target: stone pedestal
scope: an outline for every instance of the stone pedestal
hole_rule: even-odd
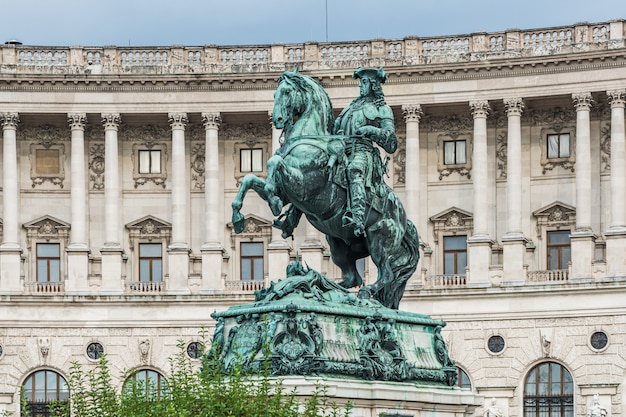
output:
[[[101,289],[100,293],[104,295],[117,295],[122,294],[124,289],[122,279],[123,272],[122,269],[123,262],[122,255],[123,251],[121,247],[117,246],[105,247],[100,249],[102,259],[101,276],[102,274],[101,285]]]
[[[21,265],[21,250],[17,244],[14,248],[12,245],[2,245],[0,248],[0,293],[22,293],[23,290],[20,277]]]
[[[268,246],[268,262],[269,268],[268,272],[270,277],[276,280],[286,278],[286,268],[290,261],[290,247],[285,240],[273,240]]]
[[[311,240],[305,240],[300,248],[301,253],[302,263],[313,269],[319,271],[323,271],[323,255],[324,247],[319,239],[313,239]]]
[[[90,293],[88,281],[89,257],[89,249],[83,245],[71,245],[66,248],[67,256],[67,280],[65,286],[65,292],[69,295],[86,295]]]
[[[626,228],[620,227],[614,227],[603,233],[606,241],[606,261],[607,269],[606,273],[607,277],[626,277]]]
[[[469,417],[474,415],[474,410],[482,405],[483,398],[471,391],[458,388],[435,388],[406,383],[370,381],[365,381],[346,378],[330,378],[296,377],[289,376],[281,378],[288,393],[295,388],[299,396],[309,396],[313,394],[317,386],[324,386],[328,397],[339,405],[344,405],[349,401],[354,405],[349,416],[356,417],[402,416],[421,417]]]
[[[189,272],[189,256],[190,250],[186,247],[180,247],[171,245],[168,249],[168,267],[169,279],[166,288],[167,294],[191,294],[188,284]]]
[[[524,263],[524,258],[526,251],[526,245],[527,241],[523,235],[515,233],[508,233],[502,238],[503,252],[503,270],[502,285],[507,285],[511,286],[520,285],[524,285],[524,278],[522,274]]]
[[[206,243],[201,247],[202,259],[202,280],[200,292],[202,294],[221,292],[225,289],[224,288],[222,277],[223,249],[219,243]]]
[[[489,273],[489,268],[491,261],[491,246],[494,242],[487,236],[473,236],[467,239],[469,254],[468,260],[469,264],[469,272],[467,284],[468,287],[486,287],[490,286]]]
[[[580,231],[575,231],[571,233],[571,273],[568,281],[592,281],[592,264],[594,260],[595,246],[595,235],[589,230],[584,230]]]

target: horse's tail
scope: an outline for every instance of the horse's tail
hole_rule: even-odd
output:
[[[417,268],[420,257],[419,250],[419,238],[417,230],[414,224],[407,218],[406,230],[398,251],[391,263],[391,268],[395,279],[387,284],[389,288],[383,293],[387,300],[379,300],[385,305],[397,310],[407,282],[409,280]]]

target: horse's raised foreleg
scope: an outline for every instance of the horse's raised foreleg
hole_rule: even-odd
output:
[[[248,191],[252,188],[262,198],[268,203],[274,213],[274,209],[273,205],[277,207],[279,215],[282,209],[282,202],[278,196],[269,192],[266,188],[266,181],[252,174],[248,174],[243,179],[240,185],[239,191],[235,198],[231,204],[233,211],[232,220],[235,233],[241,233],[245,227],[245,217],[240,211],[243,205],[243,201]]]
[[[267,168],[268,172],[267,179],[264,184],[264,189],[261,191],[270,197],[265,201],[268,201],[271,210],[275,217],[281,213],[284,204],[281,199],[277,196],[276,187],[276,177],[279,167],[283,166],[284,160],[279,154],[274,154],[267,162]]]

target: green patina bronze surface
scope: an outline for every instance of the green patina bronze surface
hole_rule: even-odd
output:
[[[387,308],[375,300],[362,299],[313,270],[306,270],[298,263],[291,263],[292,271],[299,271],[257,292],[256,303],[232,307],[226,311],[212,314],[217,323],[212,345],[212,353],[219,356],[225,369],[231,369],[235,364],[254,369],[260,367],[267,356],[273,375],[336,375],[371,380],[413,382],[439,386],[456,385],[457,370],[454,362],[450,360],[440,332],[445,323],[426,316]]]
[[[246,175],[232,204],[234,229],[239,234],[245,227],[245,216],[240,212],[246,193],[251,189],[257,192],[269,205],[275,217],[274,226],[282,229],[284,237],[291,236],[302,215],[326,236],[333,260],[342,270],[342,281],[335,282],[293,261],[287,269],[287,278],[257,292],[255,304],[235,306],[226,311],[212,314],[217,322],[212,348],[227,370],[237,363],[247,367],[257,368],[268,354],[272,371],[275,375],[340,375],[375,380],[412,382],[454,386],[458,370],[448,355],[440,330],[446,324],[426,316],[399,311],[398,306],[408,280],[415,271],[419,258],[419,239],[415,226],[407,217],[400,201],[384,181],[386,167],[375,144],[392,154],[397,147],[392,111],[385,102],[381,86],[387,78],[383,69],[358,69],[353,75],[360,80],[360,94],[335,120],[331,101],[322,86],[310,77],[294,72],[285,72],[279,79],[272,119],[276,128],[283,129],[284,139],[280,148],[268,162],[268,180],[251,175]],[[370,255],[378,270],[376,282],[361,287],[356,295],[346,289],[363,285],[363,281],[356,267],[356,260]]]
[[[360,79],[360,94],[335,120],[331,101],[322,86],[310,77],[294,72],[285,72],[279,79],[272,119],[276,128],[283,129],[284,143],[268,162],[268,178],[264,180],[252,174],[244,177],[237,195],[232,204],[234,230],[239,233],[245,228],[245,217],[240,211],[246,194],[251,188],[267,201],[276,218],[274,224],[283,231],[284,238],[290,236],[304,213],[311,224],[326,235],[333,262],[342,270],[341,286],[350,288],[363,285],[363,281],[356,267],[356,260],[370,255],[378,270],[377,280],[372,284],[363,286],[359,291],[359,297],[378,300],[386,307],[397,309],[407,281],[416,269],[419,258],[419,240],[416,228],[406,216],[403,206],[393,191],[383,180],[386,168],[374,143],[388,152],[395,152],[397,145],[392,112],[385,102],[381,85],[387,79],[383,69],[358,69],[354,72],[354,77]]]

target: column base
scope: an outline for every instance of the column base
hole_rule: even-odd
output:
[[[275,281],[286,278],[286,269],[290,261],[290,257],[291,247],[284,241],[272,241],[268,246],[268,273],[270,281]]]
[[[169,279],[167,283],[166,290],[167,294],[184,295],[192,294],[188,284],[189,274],[189,260],[190,248],[185,244],[171,244],[168,248],[168,265]]]
[[[323,257],[324,247],[319,239],[310,239],[304,241],[300,248],[301,255],[301,259],[302,263],[310,268],[315,270],[321,273],[324,273],[323,268]]]
[[[590,228],[578,228],[570,234],[571,244],[571,272],[568,280],[571,282],[584,282],[593,281],[592,267],[595,256],[595,241],[597,236],[593,234]]]
[[[96,292],[102,295],[120,295],[124,293],[124,283],[122,280],[123,260],[123,248],[118,244],[116,245],[109,243],[109,245],[105,244],[105,247],[101,248],[100,251],[102,259],[101,272],[100,288],[93,288],[91,292]]]
[[[494,243],[488,235],[484,234],[470,236],[467,241],[469,255],[467,283],[467,288],[482,288],[492,286],[489,277],[489,267],[491,263],[491,248]]]
[[[617,278],[626,277],[626,250],[626,228],[621,226],[613,227],[603,233],[606,243],[606,276],[614,279]]]
[[[502,239],[503,253],[503,274],[501,284],[501,286],[520,286],[525,284],[524,271],[524,259],[526,251],[526,245],[529,241],[519,232],[511,232],[504,235]]]

